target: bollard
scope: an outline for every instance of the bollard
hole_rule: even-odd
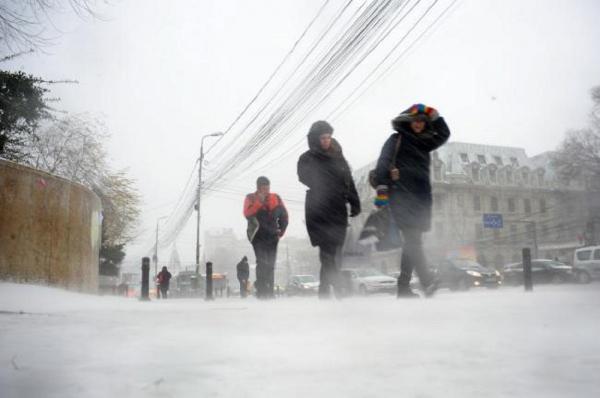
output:
[[[149,301],[149,279],[150,261],[150,257],[142,257],[142,272],[141,289],[141,293],[140,300]]]
[[[206,265],[206,295],[205,299],[208,300],[213,300],[213,283],[212,274],[213,276],[212,262],[207,262]]]
[[[531,250],[529,248],[525,248],[522,250],[523,260],[523,267],[524,285],[525,291],[532,291],[533,288],[532,277]]]

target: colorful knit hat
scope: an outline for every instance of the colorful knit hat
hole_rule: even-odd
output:
[[[439,117],[437,110],[431,107],[427,106],[423,104],[413,104],[412,106],[405,110],[398,116],[392,120],[392,127],[397,131],[402,128],[402,124],[409,123],[416,120],[422,120],[428,123],[435,120]]]
[[[412,106],[403,112],[401,113],[407,113],[412,116],[414,117],[419,115],[423,115],[431,118],[431,117],[436,111],[434,108],[427,106],[423,104],[413,104]]]

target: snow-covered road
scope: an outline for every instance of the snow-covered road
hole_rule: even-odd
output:
[[[284,298],[269,302],[225,298],[210,303],[193,299],[144,302],[124,298],[83,295],[45,287],[0,283],[0,397],[392,397],[600,397],[600,284],[538,287],[529,295],[518,289],[483,290],[460,293],[441,292],[432,300],[397,300],[388,295],[323,302],[313,298]]]

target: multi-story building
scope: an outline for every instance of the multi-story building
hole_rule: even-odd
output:
[[[432,228],[424,237],[428,257],[433,263],[444,257],[469,253],[485,265],[499,267],[507,263],[520,260],[523,247],[530,247],[533,256],[571,261],[573,250],[590,240],[590,208],[583,181],[572,181],[566,184],[559,182],[550,164],[551,153],[547,152],[533,157],[528,157],[524,149],[519,148],[451,142],[432,153],[431,173],[434,198]],[[371,209],[374,192],[367,182],[368,171],[374,167],[374,163],[356,171],[355,176],[364,209]],[[356,241],[368,211],[352,224],[346,248],[347,254],[366,251]],[[501,214],[503,221],[503,228],[485,228],[483,220],[485,214]]]

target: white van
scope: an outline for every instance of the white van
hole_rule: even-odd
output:
[[[600,246],[590,246],[575,250],[574,259],[574,266],[577,276],[578,282],[585,283],[593,279],[600,279]]]

